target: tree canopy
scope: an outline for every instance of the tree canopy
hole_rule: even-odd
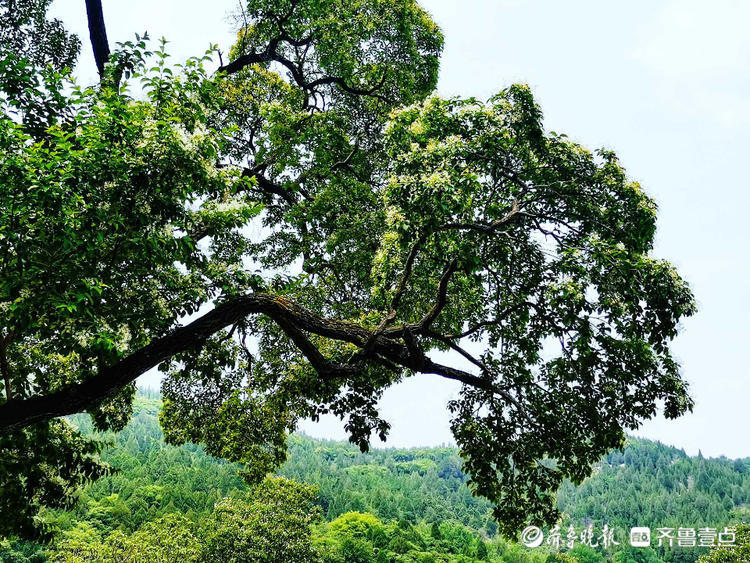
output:
[[[526,521],[555,521],[554,493],[566,476],[579,483],[604,452],[623,445],[625,429],[635,429],[662,404],[667,418],[682,415],[693,405],[669,348],[682,319],[695,311],[691,291],[669,263],[652,255],[657,207],[608,150],[591,152],[564,136],[544,130],[541,111],[527,86],[513,84],[488,100],[444,99],[435,94],[442,37],[437,26],[414,0],[248,0],[229,62],[214,50],[172,67],[165,49],[139,36],[109,52],[100,1],[87,0],[90,33],[102,81],[93,87],[77,86],[70,70],[79,42],[44,15],[48,2],[0,2],[3,43],[0,61],[0,297],[0,372],[4,397],[0,398],[0,512],[14,515],[0,523],[0,534],[31,532],[39,507],[69,504],[79,483],[103,472],[95,448],[57,417],[87,411],[99,429],[122,429],[131,414],[135,378],[155,366],[164,374],[161,422],[169,443],[204,443],[208,453],[246,464],[245,478],[256,482],[285,459],[285,438],[302,418],[339,415],[354,442],[366,451],[373,433],[385,440],[389,427],[376,408],[383,390],[418,372],[461,382],[460,397],[447,406],[473,491],[492,501],[502,530],[510,534]],[[438,363],[434,352],[451,350],[456,360]]]

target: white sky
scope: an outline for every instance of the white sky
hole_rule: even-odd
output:
[[[749,236],[746,222],[750,201],[747,166],[750,162],[747,129],[750,124],[750,39],[746,26],[750,18],[750,3],[740,0],[634,0],[626,2],[535,0],[422,0],[442,28],[446,38],[439,88],[440,94],[485,97],[514,82],[529,83],[544,111],[546,128],[565,133],[590,148],[605,147],[616,150],[632,178],[639,181],[660,206],[656,254],[672,261],[692,285],[701,310],[687,322],[674,347],[696,402],[695,412],[675,421],[653,420],[637,434],[709,456],[750,457],[750,440],[743,429],[750,428],[750,377],[745,352],[750,343],[748,285],[750,275]],[[234,0],[165,0],[160,2],[103,0],[110,41],[123,41],[147,30],[152,38],[167,37],[175,61],[202,52],[211,43],[218,43],[225,53],[233,39],[227,15],[237,4]],[[445,403],[458,389],[451,383],[433,376],[418,376],[386,392],[381,412],[393,425],[389,446],[431,445],[452,442]],[[83,0],[55,0],[52,11],[82,38],[84,48],[77,73],[83,82],[95,82],[96,74],[89,45]],[[345,438],[339,421],[303,425],[311,436]]]

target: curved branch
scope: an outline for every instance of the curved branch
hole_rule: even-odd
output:
[[[384,100],[385,98],[377,93],[385,84],[388,73],[385,69],[381,78],[376,84],[368,88],[361,88],[349,85],[342,77],[326,76],[310,81],[306,80],[301,63],[296,63],[283,55],[277,50],[279,45],[283,41],[295,47],[309,46],[314,38],[309,36],[301,40],[295,40],[285,33],[269,41],[267,46],[262,52],[252,52],[241,56],[225,65],[220,66],[216,71],[228,74],[234,74],[253,64],[276,62],[285,67],[290,73],[296,84],[308,94],[313,94],[317,87],[325,85],[336,85],[342,90],[352,95],[369,96]]]
[[[12,429],[29,425],[40,421],[83,411],[109,397],[147,371],[177,354],[202,346],[211,335],[249,315],[263,313],[276,320],[289,319],[298,329],[307,330],[325,336],[358,344],[367,338],[367,329],[333,320],[320,318],[286,299],[266,294],[258,294],[238,298],[223,304],[184,327],[178,328],[103,370],[87,381],[72,385],[48,395],[7,401],[0,406],[0,428]]]
[[[150,369],[178,354],[201,347],[210,336],[252,314],[265,314],[282,328],[322,377],[338,377],[352,374],[357,366],[335,364],[323,357],[306,336],[305,332],[353,344],[364,350],[361,358],[404,368],[417,372],[432,373],[480,388],[498,392],[491,381],[453,368],[434,363],[413,342],[397,341],[383,336],[376,331],[352,323],[321,317],[286,298],[267,294],[255,294],[237,298],[222,304],[191,323],[157,339],[111,366],[103,368],[97,375],[84,382],[70,385],[58,391],[46,395],[8,401],[0,406],[0,429],[11,430],[56,417],[82,412],[112,395]]]

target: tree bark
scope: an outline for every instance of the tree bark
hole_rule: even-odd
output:
[[[103,78],[105,65],[109,61],[110,51],[106,30],[101,0],[86,0],[89,34],[95,60],[100,78]]]

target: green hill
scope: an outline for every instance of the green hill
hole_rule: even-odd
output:
[[[380,561],[547,561],[554,549],[547,546],[529,550],[498,538],[488,501],[472,496],[457,451],[452,448],[377,449],[364,455],[353,445],[295,435],[289,438],[289,458],[278,474],[317,487],[314,500],[323,519],[314,527],[312,538],[325,561]],[[563,544],[570,525],[578,534],[590,525],[598,532],[607,524],[621,544],[606,551],[579,545],[571,552],[581,561],[694,561],[706,549],[690,548],[623,550],[630,527],[719,528],[743,518],[750,500],[750,461],[688,457],[682,450],[645,440],[631,439],[623,452],[612,452],[599,463],[593,476],[577,487],[565,482],[558,496],[558,505],[565,515],[562,527]],[[72,539],[79,542],[105,542],[114,531],[126,538],[168,514],[180,514],[197,530],[214,513],[214,507],[222,498],[247,499],[253,495],[237,474],[237,466],[207,456],[200,446],[166,446],[158,424],[159,396],[154,393],[140,393],[134,418],[123,432],[101,436],[113,444],[101,456],[114,468],[113,473],[86,487],[75,510],[67,512],[49,512],[45,515],[57,537],[50,549],[60,561],[97,560],[64,558],[54,547]],[[1,561],[46,561],[40,545],[6,542]],[[360,555],[341,555],[352,529],[369,531],[356,539]],[[93,433],[89,417],[81,415],[70,418],[86,434]]]

